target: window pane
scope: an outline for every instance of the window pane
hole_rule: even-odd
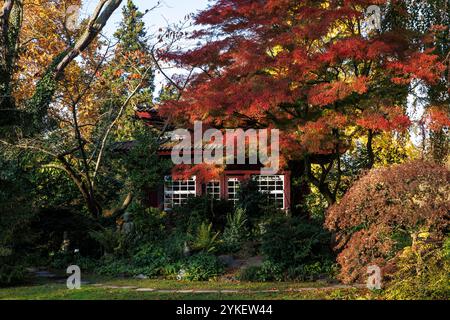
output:
[[[196,191],[195,176],[188,180],[180,180],[172,181],[171,176],[165,177],[164,194],[164,210],[170,210],[175,206],[184,204],[190,197],[194,197],[196,195]]]
[[[229,201],[233,201],[234,204],[236,204],[238,200],[238,193],[237,195],[240,185],[239,180],[236,178],[229,178],[227,183],[228,199]]]
[[[220,198],[220,182],[218,181],[210,181],[206,186],[206,193],[212,197],[214,199],[219,200]]]
[[[257,182],[260,192],[266,194],[270,202],[276,205],[279,209],[284,209],[284,175],[257,175],[252,177]]]

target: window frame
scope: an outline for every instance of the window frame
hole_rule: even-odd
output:
[[[275,202],[282,201],[282,205],[281,210],[285,210],[286,206],[285,191],[285,175],[252,175],[252,179],[258,183],[258,189],[260,193],[268,195],[269,200]],[[272,185],[270,184],[271,180],[269,179],[262,179],[265,178],[270,178],[269,177],[276,178],[272,181],[276,182]],[[265,182],[266,184],[262,186],[261,182]],[[272,190],[270,190],[270,187],[276,187]],[[281,189],[277,188],[281,186]],[[279,180],[275,179],[278,178]]]
[[[227,200],[233,202],[233,205],[237,205],[236,204],[239,199],[237,197],[238,191],[240,187],[241,182],[239,178],[235,177],[227,177],[226,181],[227,185],[226,184],[227,196]],[[234,190],[232,193],[230,193],[230,182],[233,182],[233,186]],[[230,194],[232,194],[233,194],[233,198],[230,198]]]
[[[175,206],[179,206],[186,202],[189,198],[197,196],[197,183],[196,176],[192,176],[189,180],[173,180],[171,176],[164,176],[164,210],[168,211],[172,210]],[[175,197],[177,201],[175,204],[174,199]],[[175,185],[177,190],[173,190]],[[193,187],[193,190],[190,188]]]
[[[212,198],[216,200],[220,200],[221,198],[221,191],[222,187],[220,181],[221,180],[212,180],[206,183],[205,191],[206,195],[211,196],[212,196]]]

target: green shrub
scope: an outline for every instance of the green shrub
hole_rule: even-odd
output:
[[[325,214],[328,204],[324,197],[318,190],[315,186],[311,186],[311,192],[304,196],[303,206],[303,210],[308,213],[311,218],[315,221],[323,223],[325,218]]]
[[[243,281],[257,282],[259,281],[259,277],[258,275],[260,268],[259,266],[250,266],[248,267],[243,269],[239,272],[237,276],[238,280]]]
[[[65,270],[68,266],[73,265],[78,265],[82,271],[88,271],[95,270],[96,266],[98,265],[98,261],[89,257],[84,257],[77,253],[76,254],[72,252],[59,252],[51,256],[49,265],[53,268],[58,269]]]
[[[326,261],[332,258],[330,247],[330,243],[331,237],[329,233],[323,230],[321,226],[310,222],[302,218],[292,217],[277,217],[268,223],[266,227],[266,231],[263,235],[261,249],[264,256],[267,260],[280,265],[286,268],[293,267],[319,262]]]
[[[167,222],[167,218],[166,213],[156,208],[144,208],[139,205],[135,205],[129,210],[132,216],[132,218],[134,235],[133,239],[135,244],[138,244],[154,242],[159,240],[165,236]]]
[[[89,233],[92,238],[98,242],[103,249],[104,253],[108,255],[112,255],[121,256],[125,255],[128,251],[130,243],[129,242],[129,237],[125,234],[115,229],[111,228],[103,228],[102,230],[92,231]]]
[[[250,231],[253,237],[261,235],[261,224],[274,217],[285,214],[284,212],[276,207],[274,203],[271,202],[266,194],[260,192],[258,184],[255,180],[250,179],[242,182],[237,194],[238,198],[237,206],[245,210],[249,232]]]
[[[177,279],[180,273],[180,270],[184,270],[184,265],[181,259],[178,261],[167,264],[162,268],[162,272],[166,279]]]
[[[9,286],[16,285],[21,283],[25,280],[26,272],[24,267],[20,265],[14,265],[6,264],[3,260],[2,262],[0,258],[0,286]]]
[[[145,202],[148,197],[148,190],[158,187],[165,173],[169,171],[172,166],[170,159],[165,159],[158,156],[157,151],[160,142],[157,134],[153,130],[149,128],[142,122],[138,121],[133,124],[132,134],[134,142],[129,150],[124,154],[122,153],[112,152],[111,158],[116,158],[118,161],[113,169],[116,174],[120,176],[115,179],[125,182],[125,189],[132,191],[137,202]]]
[[[236,252],[240,250],[244,241],[246,240],[247,236],[247,220],[245,210],[241,208],[237,208],[232,214],[227,214],[227,224],[224,231],[222,238],[223,243],[221,247],[223,252]]]
[[[132,276],[134,271],[131,262],[128,260],[120,259],[104,258],[101,262],[97,268],[95,269],[95,273],[100,275],[113,276]]]
[[[224,265],[218,260],[216,256],[203,252],[198,254],[197,254],[179,261],[167,264],[163,268],[163,273],[167,278],[172,279],[192,281],[205,281],[216,278],[224,272]]]
[[[191,240],[190,236],[177,230],[174,230],[171,234],[161,241],[161,245],[164,249],[167,256],[171,258],[172,260],[177,261],[183,259],[185,254],[184,251],[186,244]]]
[[[166,267],[172,263],[171,259],[166,255],[164,248],[157,245],[145,244],[137,249],[134,255],[128,259],[119,259],[112,257],[104,258],[100,266],[95,271],[99,274],[113,276],[131,276],[144,275],[148,277],[155,277],[167,274]]]
[[[170,243],[170,239],[176,238],[173,236],[164,241],[159,244],[145,244],[138,248],[134,254],[128,259],[115,258],[112,256],[105,257],[100,265],[94,271],[99,274],[113,276],[131,276],[144,275],[151,278],[152,277],[164,276],[173,279],[179,274],[180,270],[184,270],[185,274],[184,280],[207,280],[223,273],[223,267],[215,256],[204,252],[186,258],[177,252],[176,255],[170,255],[168,251],[163,245]]]
[[[191,281],[206,281],[215,278],[220,275],[224,272],[224,267],[221,263],[216,256],[209,254],[205,253],[201,253],[188,258],[186,262],[182,264],[182,268],[185,272],[185,276],[184,279]]]
[[[133,273],[134,275],[143,274],[150,277],[160,275],[163,273],[164,266],[170,263],[170,260],[166,254],[164,249],[160,247],[150,245],[146,245],[141,247],[137,253],[133,255],[132,260],[134,269]]]
[[[323,262],[317,262],[309,264],[306,264],[294,267],[289,267],[287,271],[286,279],[293,281],[313,281],[322,278],[332,279],[337,275],[338,269],[338,265],[331,260]]]
[[[337,272],[337,265],[331,261],[326,262],[324,263],[318,262],[311,264],[302,265],[295,267],[291,267],[287,269],[283,266],[266,260],[261,266],[251,266],[244,269],[238,275],[239,280],[246,281],[262,282],[271,281],[313,281],[322,278],[333,278]]]
[[[233,203],[226,200],[215,200],[208,196],[204,196],[200,197],[193,197],[188,200],[187,203],[182,206],[177,206],[168,214],[170,223],[175,226],[176,226],[179,231],[192,234],[196,232],[201,224],[205,222],[211,223],[220,228],[226,225],[226,214],[233,211]],[[221,228],[219,231],[223,231]]]
[[[396,265],[397,269],[392,276],[384,295],[389,299],[439,299],[446,300],[450,299],[450,239],[448,236],[442,246],[438,246],[434,244],[423,241],[416,241],[412,246],[404,248],[398,258]]]
[[[220,232],[214,232],[212,229],[212,224],[207,225],[206,223],[202,223],[199,227],[196,233],[192,242],[192,249],[196,251],[203,251],[209,253],[216,251],[219,243],[218,237]]]
[[[3,158],[3,153],[0,147],[0,286],[9,286],[19,284],[24,282],[26,274],[25,267],[29,265],[30,250],[34,249],[38,234],[30,228],[31,223],[35,217],[35,213],[32,205],[34,200],[32,197],[33,189],[29,189],[30,187],[29,181],[25,178],[21,169],[15,166],[14,161],[10,162]]]
[[[238,276],[238,279],[242,281],[262,282],[271,281],[281,281],[285,278],[282,266],[278,264],[268,261],[264,261],[261,266],[250,266],[242,270],[241,271]]]

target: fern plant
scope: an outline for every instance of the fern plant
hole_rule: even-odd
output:
[[[247,223],[246,210],[241,208],[237,208],[234,212],[227,215],[227,224],[224,233],[223,237],[224,247],[223,245],[225,251],[234,252],[238,251],[240,248],[242,243],[245,239],[247,235]]]
[[[217,246],[219,243],[218,239],[220,232],[214,232],[212,229],[212,224],[206,224],[204,221],[199,227],[193,241],[192,246],[193,251],[201,251],[211,253],[217,250]]]

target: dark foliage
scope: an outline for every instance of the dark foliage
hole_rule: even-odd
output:
[[[177,227],[181,231],[183,231],[194,234],[200,225],[205,222],[212,223],[215,229],[222,231],[225,227],[227,214],[233,211],[233,205],[231,202],[224,200],[214,200],[207,196],[200,197],[192,198],[191,197],[185,205],[174,208],[172,212],[168,213],[170,219],[173,225]]]
[[[299,266],[316,262],[322,262],[332,258],[330,247],[331,241],[331,235],[319,225],[310,222],[303,218],[297,217],[285,217],[281,216],[273,219],[266,225],[266,231],[263,235],[261,250],[267,260],[280,265],[286,268]]]
[[[98,256],[99,252],[98,247],[93,239],[89,235],[89,231],[98,228],[97,224],[90,218],[82,214],[76,213],[68,209],[49,208],[40,211],[31,226],[32,230],[39,235],[34,244],[44,258],[61,250],[61,246],[63,242],[65,232],[70,243],[68,251],[73,251],[77,248],[81,254],[88,256],[91,255]]]

